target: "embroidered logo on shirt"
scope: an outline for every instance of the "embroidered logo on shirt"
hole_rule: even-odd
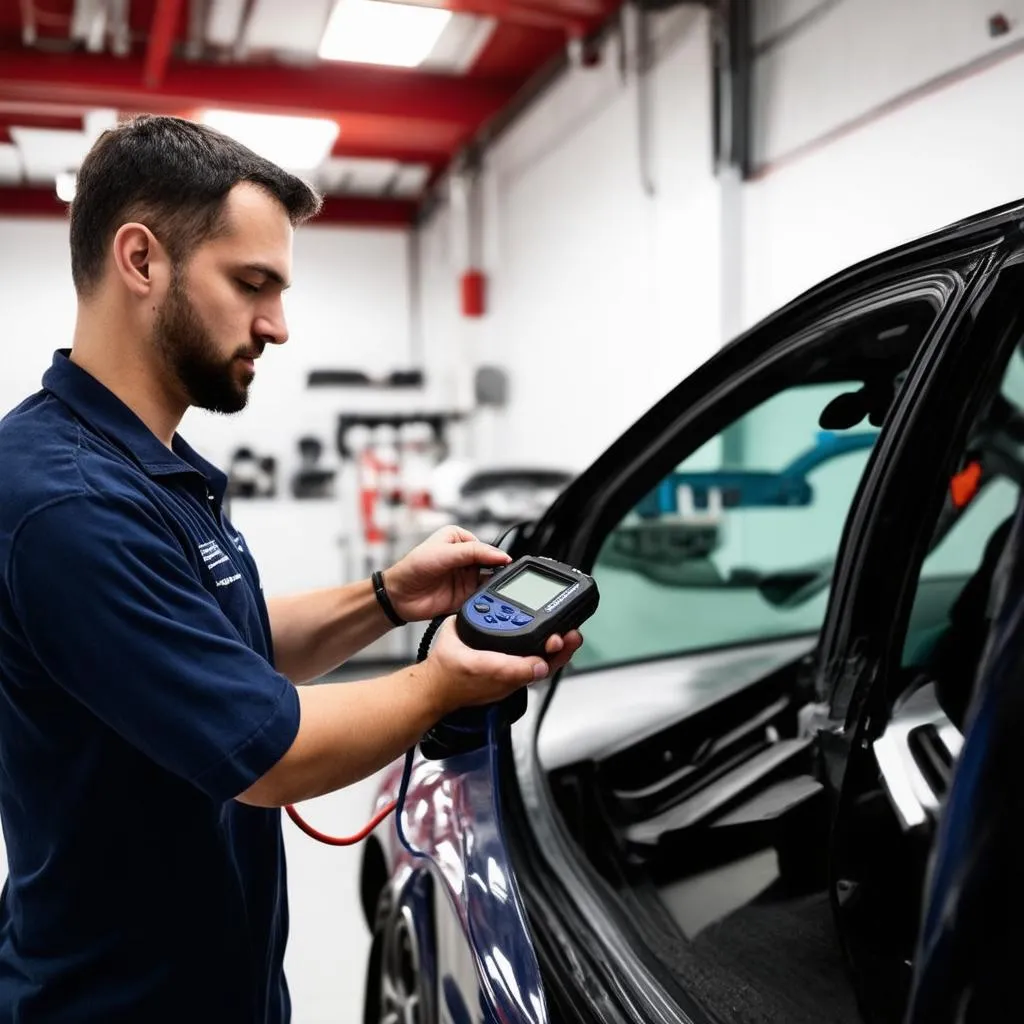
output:
[[[226,587],[238,581],[243,577],[237,572],[219,579],[214,571],[217,567],[226,564],[232,569],[234,568],[227,555],[225,555],[217,542],[212,540],[204,543],[199,546],[200,553],[207,568],[214,574],[216,587]]]

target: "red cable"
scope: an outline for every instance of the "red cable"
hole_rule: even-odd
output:
[[[397,801],[392,801],[385,806],[361,831],[352,836],[344,837],[335,837],[319,832],[303,820],[293,805],[286,805],[284,809],[293,822],[308,836],[322,843],[333,846],[351,846],[363,841],[378,825],[394,811],[397,805]]]

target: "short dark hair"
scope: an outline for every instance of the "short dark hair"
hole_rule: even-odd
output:
[[[232,188],[242,182],[254,183],[280,202],[294,226],[317,214],[323,199],[309,184],[260,156],[233,139],[202,124],[175,117],[143,115],[102,133],[80,166],[70,219],[70,245],[73,282],[80,297],[88,295],[102,277],[107,251],[120,225],[134,221],[146,224],[177,263],[185,262],[195,246],[224,230],[223,203]]]

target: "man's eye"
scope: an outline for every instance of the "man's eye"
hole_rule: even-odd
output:
[[[257,294],[260,290],[260,286],[253,285],[249,282],[239,279],[238,284],[241,290],[249,294]]]

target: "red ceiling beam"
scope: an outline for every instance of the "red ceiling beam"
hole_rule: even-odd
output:
[[[81,122],[84,112],[91,108],[87,104],[79,103],[56,104],[33,102],[24,100],[16,101],[11,101],[0,99],[0,117],[7,123],[24,123],[26,118],[74,118]]]
[[[454,12],[495,18],[499,21],[537,29],[559,31],[575,37],[585,35],[594,18],[588,21],[586,16],[533,6],[514,0],[444,0],[444,7]]]
[[[148,89],[157,89],[162,84],[169,62],[182,6],[181,0],[158,0],[152,21],[144,64],[143,83]]]
[[[492,16],[503,20],[501,11],[511,9],[515,12],[530,12],[564,20],[587,21],[593,24],[603,21],[617,5],[606,0],[441,0],[441,4],[447,9]],[[461,3],[473,4],[473,9],[457,6]]]
[[[0,216],[65,216],[67,212],[67,205],[57,197],[54,189],[0,187]]]
[[[343,132],[338,138],[332,150],[331,156],[342,158],[362,158],[392,160],[402,163],[413,164],[425,164],[434,168],[446,165],[451,158],[450,151],[426,150],[410,148],[399,145],[391,145],[386,142],[354,142],[348,139]]]
[[[276,66],[176,64],[168,68],[160,90],[147,90],[143,85],[143,61],[85,54],[46,54],[13,50],[0,53],[0,103],[19,101],[58,104],[78,103],[86,105],[168,112],[187,107],[213,106],[271,113],[331,117],[352,113],[450,123],[472,130],[498,112],[514,95],[517,84],[502,80],[474,80],[471,87],[456,77],[358,65],[320,65],[310,70]]]
[[[419,205],[413,201],[351,197],[326,197],[321,212],[311,224],[342,224],[350,226],[357,226],[383,228],[409,228],[413,223]]]
[[[39,128],[46,129],[74,131],[81,131],[83,127],[83,120],[81,115],[58,115],[7,113],[0,111],[0,124],[6,128],[13,127]]]
[[[330,197],[325,199],[322,211],[312,225],[339,225],[380,228],[408,228],[413,224],[418,205],[413,201],[348,197]],[[0,216],[66,217],[67,205],[57,197],[53,189],[0,187]]]

